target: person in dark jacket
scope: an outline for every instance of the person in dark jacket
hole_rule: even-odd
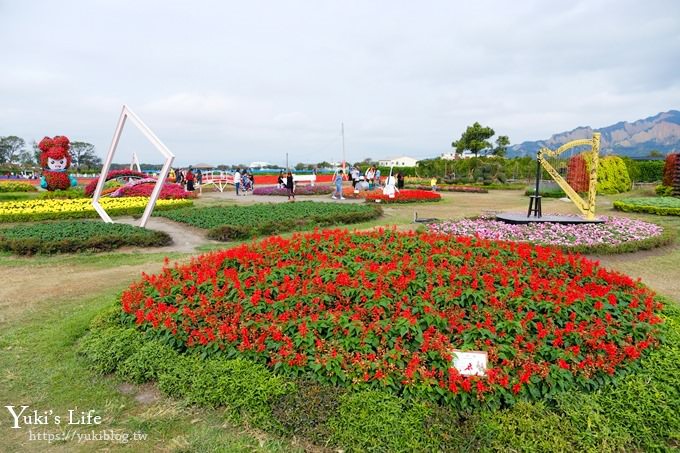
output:
[[[289,170],[286,177],[286,186],[288,193],[288,200],[290,201],[292,196],[292,198],[293,202],[295,200],[294,185],[294,181],[292,173]]]
[[[396,177],[397,179],[397,189],[401,190],[402,189],[404,188],[404,175],[400,172],[398,172]]]

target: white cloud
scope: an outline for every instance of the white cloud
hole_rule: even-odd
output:
[[[177,154],[179,164],[213,159],[215,150],[230,150],[225,160],[281,161],[286,152],[300,159],[337,159],[340,121],[345,121],[348,158],[379,157],[400,153],[423,157],[447,150],[468,124],[480,120],[517,142],[544,138],[581,125],[604,126],[620,120],[633,120],[680,106],[680,81],[677,77],[677,63],[680,59],[680,3],[672,0],[544,2],[538,0],[461,2],[355,1],[232,2],[116,1],[94,2],[67,0],[60,2],[4,2],[0,6],[3,23],[0,32],[5,65],[0,73],[0,135],[17,134],[28,140],[61,132],[93,143],[104,153],[123,102],[136,111]]]

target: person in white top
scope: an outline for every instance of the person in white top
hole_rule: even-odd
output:
[[[238,196],[241,182],[241,175],[238,168],[234,174],[234,183],[236,191],[236,195]]]

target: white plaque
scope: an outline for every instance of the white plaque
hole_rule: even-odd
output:
[[[488,357],[487,353],[482,351],[463,351],[454,349],[452,352],[454,354],[453,361],[453,365],[461,375],[470,376],[474,375],[481,376],[485,376],[486,372]]]

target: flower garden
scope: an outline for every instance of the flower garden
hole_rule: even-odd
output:
[[[507,225],[483,217],[441,222],[403,232],[385,225],[410,223],[413,207],[396,205],[383,213],[380,203],[447,201],[427,207],[438,217],[450,216],[451,205],[486,203],[485,194],[443,194],[426,190],[401,190],[395,199],[382,199],[382,193],[344,191],[345,196],[364,198],[370,203],[317,202],[255,203],[242,196],[234,205],[217,200],[222,194],[186,199],[179,185],[170,184],[177,194],[158,201],[154,216],[178,230],[222,241],[256,240],[227,247],[205,240],[203,255],[177,254],[178,262],[161,265],[162,255],[112,250],[121,246],[152,247],[170,244],[169,235],[132,226],[77,219],[97,216],[80,189],[26,195],[32,199],[0,202],[0,264],[27,274],[35,273],[33,258],[9,256],[39,254],[45,265],[36,269],[63,268],[85,273],[84,282],[110,267],[113,285],[102,294],[88,282],[86,294],[40,305],[41,319],[19,318],[25,327],[0,335],[0,343],[12,348],[0,365],[15,370],[7,389],[23,398],[73,391],[72,398],[88,398],[94,408],[119,407],[115,429],[130,430],[142,423],[157,440],[148,447],[163,448],[212,417],[212,427],[182,444],[187,451],[216,451],[229,443],[205,440],[225,434],[225,425],[269,439],[264,449],[336,451],[508,451],[665,451],[680,447],[680,311],[674,298],[660,296],[644,284],[658,272],[667,282],[652,281],[651,288],[673,289],[673,247],[660,248],[643,261],[656,263],[640,282],[645,266],[636,264],[630,277],[577,253],[590,253],[607,262],[609,254],[666,246],[676,240],[680,226],[673,216],[650,221],[651,216],[608,216],[602,225]],[[123,174],[112,176],[101,203],[110,215],[137,215],[143,212],[155,180]],[[483,374],[465,374],[453,364],[459,351],[483,351],[488,361]],[[118,390],[121,380],[141,392],[150,388],[170,398],[155,400],[148,410]],[[656,213],[671,213],[676,199],[655,197]],[[26,356],[34,344],[50,344],[39,364]],[[623,205],[650,206],[648,199],[613,199],[617,210]],[[497,194],[525,207],[521,191]],[[332,186],[316,186],[309,195],[332,193]],[[363,232],[326,228],[356,224]],[[257,187],[262,195],[277,195],[275,187]],[[636,263],[636,255],[619,255],[620,263]],[[36,365],[51,377],[34,380]],[[89,257],[79,252],[111,252]],[[35,303],[32,297],[11,306]],[[134,279],[124,267],[136,269]]]
[[[514,403],[518,395],[537,400],[571,388],[595,388],[609,381],[619,369],[628,367],[658,344],[661,305],[647,288],[625,276],[603,269],[586,259],[528,245],[449,237],[437,234],[405,234],[380,230],[361,234],[335,230],[295,236],[290,239],[273,238],[194,259],[190,264],[166,269],[135,284],[120,297],[126,322],[189,351],[252,359],[289,376],[309,375],[321,382],[344,386],[381,388],[400,395],[418,395],[463,409],[480,404],[495,407]],[[453,350],[487,350],[490,362],[486,377],[460,375],[451,365]]]
[[[446,221],[428,225],[429,231],[460,236],[469,236],[495,240],[524,242],[543,245],[549,245],[586,253],[613,253],[653,248],[672,242],[676,237],[670,232],[665,232],[661,226],[651,223],[623,217],[605,217],[605,223],[577,224],[539,223],[519,224],[510,224],[488,218],[481,217],[476,219],[464,219],[457,221]]]
[[[39,199],[20,201],[11,201],[0,204],[0,222],[20,222],[42,220],[86,218],[98,216],[92,205],[92,200],[84,198],[77,199]],[[110,215],[114,216],[140,214],[144,211],[149,200],[144,197],[129,197],[127,198],[102,198],[99,203]],[[158,200],[155,209],[160,211],[182,207],[191,206],[192,202],[188,200],[172,200]]]
[[[343,189],[343,197],[351,199],[364,199],[368,202],[389,203],[403,203],[426,202],[441,201],[441,195],[430,190],[404,189],[398,191],[393,198],[383,194],[382,190],[380,189],[369,191],[360,191],[357,193],[350,187]]]
[[[295,190],[295,196],[318,195],[328,195],[333,193],[335,189],[330,185],[298,185]],[[277,186],[259,186],[254,188],[253,193],[255,195],[278,196],[288,196],[288,192],[286,188],[282,188]]]

